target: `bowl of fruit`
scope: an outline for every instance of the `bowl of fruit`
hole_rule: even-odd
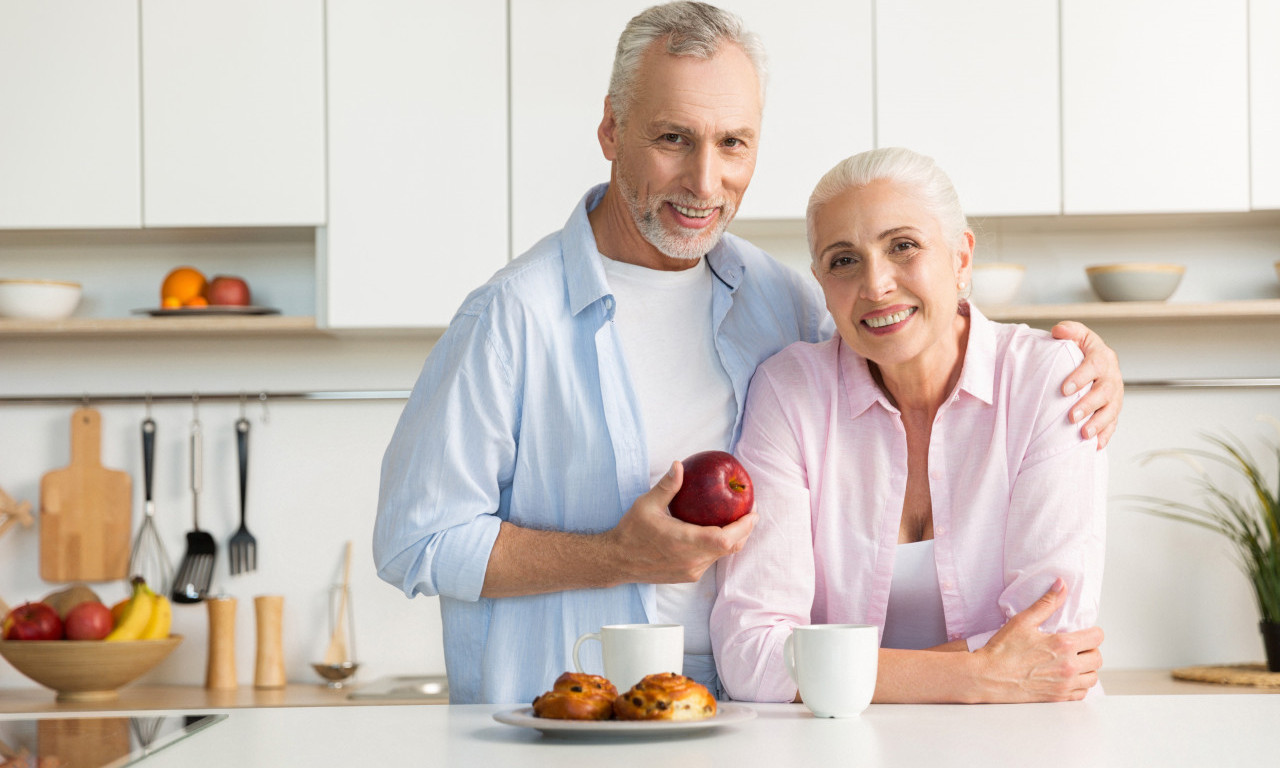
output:
[[[78,585],[12,609],[3,620],[0,655],[20,673],[57,693],[57,701],[102,701],[117,698],[117,690],[155,667],[182,642],[182,637],[169,634],[172,611],[168,599],[153,592],[141,579],[134,579],[132,595],[110,609],[86,586]]]

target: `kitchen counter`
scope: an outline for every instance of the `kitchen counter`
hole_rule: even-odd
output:
[[[1280,697],[1256,694],[1235,696],[1110,696],[1077,703],[1018,705],[873,705],[859,718],[836,720],[815,719],[802,704],[753,705],[757,719],[665,737],[551,737],[530,728],[499,724],[491,715],[511,707],[487,705],[244,709],[230,712],[225,720],[148,757],[146,768],[208,768],[296,765],[397,765],[408,764],[546,767],[589,764],[665,765],[677,758],[682,766],[754,765],[805,766],[836,764],[872,768],[876,766],[1042,766],[1160,765],[1166,767],[1217,765],[1265,765],[1275,762],[1274,725],[1280,721]]]
[[[393,698],[348,699],[348,694],[357,688],[329,689],[321,684],[290,684],[285,689],[257,690],[247,684],[234,691],[210,691],[198,686],[130,685],[119,690],[119,698],[113,701],[78,703],[60,703],[55,701],[53,692],[43,688],[20,688],[0,689],[0,714],[166,710],[175,711],[229,710],[247,708],[368,706],[439,704],[448,703],[443,699],[425,701],[420,698]],[[1221,685],[1174,680],[1167,670],[1104,670],[1100,676],[1105,690],[1110,696],[1148,695],[1280,694],[1280,689]]]

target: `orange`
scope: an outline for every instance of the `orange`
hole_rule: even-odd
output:
[[[208,302],[206,298],[202,296],[196,296],[187,300],[184,305],[186,307],[204,307],[208,306]]]
[[[184,266],[172,270],[164,279],[161,289],[161,297],[162,307],[168,299],[175,299],[182,305],[189,305],[190,301],[198,297],[203,298],[206,285],[206,278],[201,272],[192,267]]]

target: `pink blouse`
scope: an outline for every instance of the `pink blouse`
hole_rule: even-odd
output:
[[[797,691],[782,662],[782,645],[794,625],[826,623],[884,624],[907,478],[907,444],[899,413],[873,381],[867,363],[837,337],[824,343],[794,343],[761,365],[752,379],[737,455],[752,477],[760,520],[741,553],[721,560],[717,567],[718,595],[711,618],[711,637],[721,680],[734,700],[791,701]],[[1060,575],[1069,589],[1064,606],[1041,627],[1048,633],[1092,627],[1097,615],[1104,556],[1106,463],[1094,440],[1082,440],[1067,414],[1081,395],[1062,397],[1059,387],[1082,357],[1077,345],[1024,326],[992,323],[973,308],[965,359],[957,387],[935,417],[929,448],[929,477],[936,559],[948,639],[966,638],[971,651],[981,647],[1011,617],[1037,600]]]

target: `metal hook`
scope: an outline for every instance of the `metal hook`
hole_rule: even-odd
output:
[[[90,407],[90,403],[89,394],[85,391],[82,395],[82,407],[86,408]]]
[[[193,418],[193,424],[199,425],[199,396],[198,392],[193,392],[192,396]]]
[[[145,393],[145,418],[149,420],[152,416],[152,395],[149,391]]]
[[[246,417],[246,408],[247,396],[243,389],[239,394],[239,418],[244,421]]]
[[[258,396],[262,406],[262,422],[265,424],[269,422],[269,414],[267,404],[268,397],[266,392],[262,391]]]

